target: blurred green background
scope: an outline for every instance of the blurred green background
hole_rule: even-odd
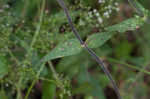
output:
[[[98,65],[87,52],[81,49],[70,28],[66,17],[63,11],[56,1],[57,0],[0,0],[0,99],[117,99],[116,94],[109,80]],[[136,26],[135,30],[129,29],[122,33],[116,32],[112,37],[109,33],[105,35],[106,28],[124,21],[137,15],[136,10],[125,0],[64,0],[69,10],[75,26],[79,32],[83,40],[85,40],[89,45],[103,61],[105,65],[110,71],[118,86],[123,99],[149,99],[150,95],[150,67],[150,27],[150,17],[148,17],[146,22],[140,27]],[[92,43],[90,44],[89,36],[97,34],[101,36],[100,42]],[[146,9],[150,10],[150,0],[137,0]],[[47,60],[42,64],[41,62],[43,58]],[[122,29],[118,27],[118,31]],[[70,43],[63,43],[68,41]]]

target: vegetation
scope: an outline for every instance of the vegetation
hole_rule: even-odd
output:
[[[117,95],[109,79],[93,59],[85,50],[73,33],[63,10],[58,4],[57,0],[0,0],[0,99],[117,99]],[[67,6],[75,27],[78,31],[80,36],[84,40],[87,47],[92,49],[108,69],[118,86],[122,99],[148,99],[149,95],[149,76],[150,74],[149,69],[150,51],[149,53],[150,46],[149,21],[150,17],[149,6],[150,1],[146,0],[124,0],[63,0]]]

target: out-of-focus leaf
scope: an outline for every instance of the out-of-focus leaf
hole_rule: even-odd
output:
[[[97,3],[96,0],[92,1],[94,0],[85,0],[81,1],[84,6],[91,6],[92,7],[96,5],[93,5]]]
[[[106,88],[106,87],[109,83],[109,80],[106,75],[105,75],[101,73],[101,74],[98,75],[98,73],[97,75],[98,77],[96,78],[100,78],[99,79],[101,87]]]
[[[91,92],[93,96],[99,97],[97,98],[100,99],[106,99],[102,88],[97,80],[91,77],[89,78],[91,78],[90,81],[90,82],[93,86],[94,90]]]
[[[4,91],[2,91],[4,90],[0,91],[0,99],[8,99]]]
[[[23,16],[31,17],[31,14],[33,18],[34,14],[35,16],[37,12],[38,14],[38,10],[36,10],[40,7],[41,1],[39,0],[30,0],[32,1],[24,0],[13,0],[11,1],[15,1],[12,6],[14,7],[14,10],[12,10],[16,12],[15,13],[19,16],[21,16],[25,17]]]
[[[94,76],[91,76],[88,72],[86,67],[84,65],[82,68],[81,66],[81,71],[78,75],[77,78],[78,76],[78,83],[80,84],[84,84],[82,83],[88,82],[92,87],[92,88],[88,94],[89,95],[95,96],[99,98],[97,99],[105,99],[105,96],[103,92],[102,88],[97,80],[92,77]],[[83,90],[81,91],[87,91],[85,90],[87,89]]]
[[[43,81],[42,90],[43,90],[42,93],[42,99],[54,99],[55,96],[56,86],[55,84],[45,81]]]
[[[76,87],[73,91],[72,89],[72,94],[76,94],[87,93],[88,92],[89,93],[92,89],[93,91],[93,87],[91,86],[92,85],[87,82],[86,82],[82,84],[77,88]]]
[[[87,95],[87,97],[86,95],[84,99],[94,99],[94,97],[89,95]]]
[[[86,54],[88,53],[84,51],[79,54],[71,56],[65,57],[60,60],[59,64],[57,64],[56,69],[58,72],[59,73],[63,73],[67,75],[67,77],[69,77],[71,79],[80,72],[81,68],[80,70],[81,67],[86,65],[88,67],[93,65],[95,63],[91,62],[94,60],[92,59],[91,59],[90,55]],[[83,61],[84,58],[84,63]]]
[[[132,6],[136,9],[137,13],[141,16],[147,16],[148,11],[138,2],[136,1],[138,0],[128,0]]]
[[[53,59],[63,57],[77,54],[81,52],[82,48],[78,40],[76,39],[71,39],[65,42],[60,43],[59,45],[54,48],[51,52],[44,57],[44,61],[52,60]]]
[[[53,25],[57,25],[58,23],[58,26],[62,24],[63,23],[67,22],[66,16],[65,16],[63,11],[59,11],[61,12],[57,12],[57,14],[53,15],[51,15],[50,19],[49,17],[50,23],[53,23]],[[70,15],[73,19],[74,20],[76,16],[80,14],[81,13],[80,9],[79,11],[75,11],[75,12],[70,11]]]
[[[133,45],[127,41],[123,41],[117,45],[118,46],[114,48],[114,52],[116,53],[116,52],[119,54],[115,55],[117,58],[124,59],[130,59],[130,53],[131,53],[133,49]],[[122,57],[123,56],[125,57]]]
[[[6,61],[4,57],[0,55],[0,78],[4,78],[2,77],[5,76],[8,72],[8,68],[6,64]]]

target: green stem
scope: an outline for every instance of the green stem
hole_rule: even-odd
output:
[[[16,64],[19,65],[21,64],[17,59],[10,49],[7,47],[6,48],[6,49],[11,57],[15,60]]]
[[[17,89],[17,98],[15,99],[22,99],[21,92],[21,87],[20,89],[22,80],[23,77],[21,77],[18,83],[18,85],[16,85]]]
[[[112,62],[126,66],[133,69],[137,70],[146,74],[150,75],[150,72],[149,72],[144,69],[142,69],[136,66],[125,63],[117,60],[113,58],[109,58],[111,57],[108,58],[107,57],[108,61]]]
[[[52,63],[49,61],[48,62],[49,66],[53,74],[55,79],[56,79],[56,84],[60,85],[57,87],[61,87],[59,88],[63,89],[65,88],[61,86],[63,86],[63,84],[58,76],[58,75],[54,68]]]
[[[20,77],[18,84],[16,85],[17,93],[17,98],[15,99],[22,99],[21,94],[20,88],[22,80],[23,77],[21,75],[21,79]],[[8,48],[6,48],[11,57],[15,60],[18,66],[22,65],[21,64],[14,55],[11,50],[7,47]]]
[[[52,63],[49,61],[48,62],[49,66],[53,74],[55,79],[58,79],[57,73],[54,68]]]
[[[39,77],[44,68],[45,64],[46,63],[43,63],[40,68],[40,69],[36,75],[35,79],[33,81],[30,86],[24,99],[28,99],[28,97],[32,89]]]
[[[42,4],[40,17],[39,22],[39,23],[36,28],[36,30],[31,43],[30,48],[28,51],[27,55],[31,55],[31,54],[33,47],[33,46],[36,41],[37,36],[39,35],[42,22],[44,14],[45,4],[45,0],[43,0]],[[28,99],[28,97],[33,87],[38,79],[40,75],[40,74],[44,68],[45,63],[42,63],[41,67],[40,68],[40,69],[36,75],[36,76],[29,88],[25,97],[25,99]]]
[[[47,81],[51,83],[56,84],[57,82],[53,80],[47,79],[48,78],[39,77],[40,80]]]
[[[39,22],[36,28],[36,29],[35,33],[31,42],[30,49],[28,51],[27,55],[30,55],[31,51],[32,53],[33,46],[35,43],[38,36],[40,32],[42,22],[44,14],[45,4],[45,0],[43,0],[40,14]]]

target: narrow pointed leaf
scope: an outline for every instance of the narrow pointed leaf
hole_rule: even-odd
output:
[[[56,46],[49,54],[44,57],[44,61],[53,60],[51,59],[59,58],[63,57],[77,54],[81,52],[82,48],[80,45],[79,41],[76,39],[71,39],[65,42],[63,42]]]
[[[124,33],[126,31],[131,30],[135,30],[144,24],[145,21],[141,18],[139,17],[134,17],[136,18],[131,18],[124,21],[118,24],[111,26],[110,26],[106,28],[105,27],[106,31],[114,32],[117,31],[117,32]]]
[[[115,25],[110,26],[106,28],[106,32],[103,32],[95,34],[92,35],[87,38],[86,43],[87,44],[89,48],[96,48],[101,46],[108,40],[116,33],[118,32],[123,33],[126,31],[131,30],[135,30],[144,24],[144,23],[143,19],[139,17],[134,17],[136,18],[131,18],[120,23]]]

